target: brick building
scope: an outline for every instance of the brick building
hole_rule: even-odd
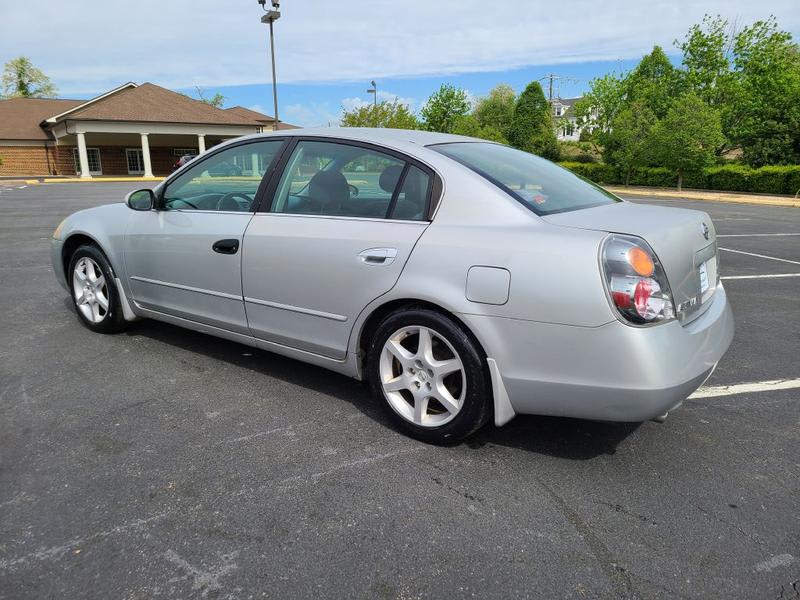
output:
[[[79,175],[85,178],[102,175],[135,175],[148,176],[169,174],[176,160],[183,154],[196,154],[224,140],[273,128],[274,118],[242,107],[220,109],[150,83],[141,84],[128,83],[88,101],[59,99],[15,98],[0,101],[0,176],[28,176]],[[279,128],[294,128],[281,122]]]

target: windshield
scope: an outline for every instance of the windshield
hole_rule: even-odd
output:
[[[429,146],[433,149],[461,163],[486,178],[537,214],[545,215],[618,202],[618,198],[594,184],[551,162],[534,155],[495,143],[467,142],[456,142]]]

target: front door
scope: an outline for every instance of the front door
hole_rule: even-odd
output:
[[[242,294],[241,265],[243,235],[253,215],[254,204],[267,169],[244,175],[231,168],[239,155],[261,156],[261,164],[269,167],[283,145],[283,140],[269,140],[237,145],[209,155],[166,185],[159,199],[158,209],[146,212],[135,212],[129,223],[125,238],[125,261],[133,300],[143,308],[204,323],[239,333],[248,333]]]
[[[100,156],[99,148],[91,147],[87,149],[87,161],[89,169],[89,175],[96,176],[102,175],[102,166]],[[79,152],[77,147],[73,149],[73,158],[76,174],[81,174]]]
[[[431,175],[426,169],[410,164],[405,158],[354,145],[324,141],[300,140],[292,152],[277,188],[270,211],[256,213],[246,232],[242,271],[244,297],[250,329],[256,338],[337,359],[344,359],[353,322],[367,305],[394,286],[413,247],[427,225]]]
[[[128,174],[135,175],[140,175],[144,173],[144,165],[143,152],[141,148],[128,148],[126,151],[126,158]]]

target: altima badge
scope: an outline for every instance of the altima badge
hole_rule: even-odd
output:
[[[707,241],[709,238],[709,233],[710,231],[708,226],[705,222],[701,222],[701,230],[702,234]]]

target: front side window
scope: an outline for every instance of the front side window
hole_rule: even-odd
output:
[[[499,144],[476,142],[459,142],[429,146],[433,149],[461,163],[489,180],[537,214],[546,215],[619,202],[618,198],[598,186],[543,158]]]
[[[424,219],[428,190],[426,173],[398,158],[363,147],[333,142],[313,141],[299,141],[293,152],[277,189],[272,211],[283,213],[375,218]],[[411,181],[408,176],[412,169],[424,176],[424,183],[416,173]]]
[[[248,212],[252,210],[255,197],[264,175],[284,143],[282,140],[270,140],[231,147],[201,160],[167,185],[163,195],[162,208],[166,210],[204,210],[232,212]]]

